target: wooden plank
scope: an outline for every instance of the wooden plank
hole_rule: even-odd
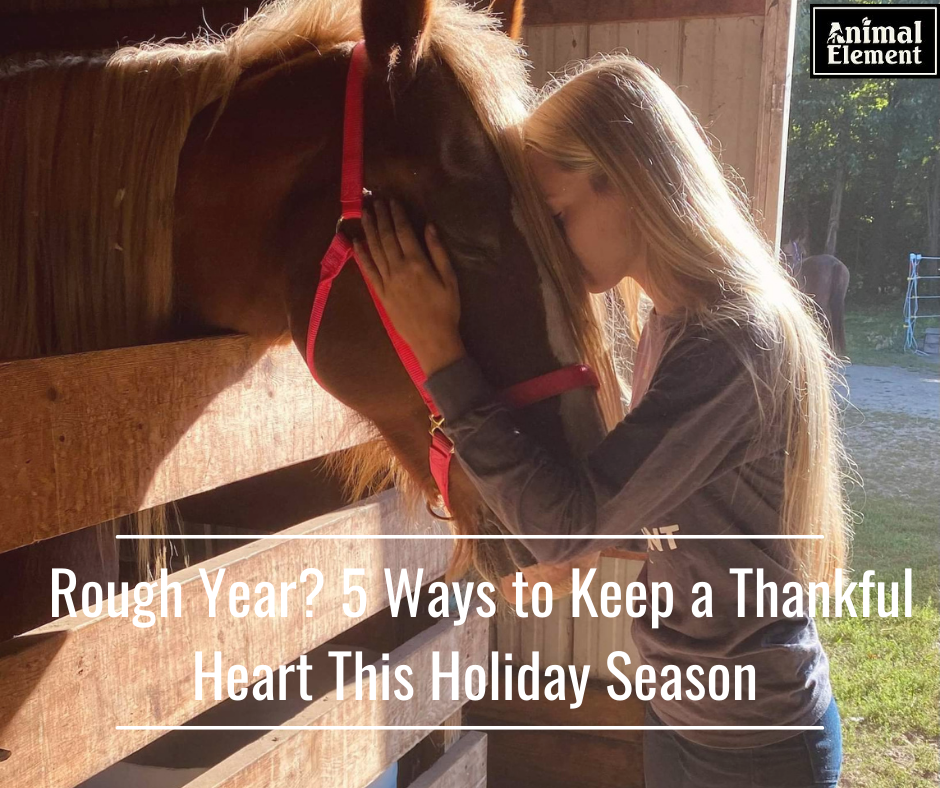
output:
[[[595,652],[588,663],[591,667],[589,675],[612,678],[607,666],[607,660],[610,654],[621,649],[621,643],[630,638],[633,619],[626,615],[620,615],[614,618],[599,620]],[[602,560],[599,571],[592,586],[599,591],[606,582],[613,582],[620,588],[626,588],[629,582],[628,575],[629,562],[613,560]],[[600,594],[598,593],[595,604],[599,603]]]
[[[326,785],[337,788],[356,788],[367,785],[400,758],[427,734],[421,730],[274,730],[187,784],[185,788],[266,788],[279,785]],[[461,627],[446,619],[409,641],[390,655],[389,674],[394,677],[397,666],[406,665],[414,670],[409,679],[414,689],[414,697],[403,702],[390,693],[390,700],[356,700],[354,690],[347,684],[344,699],[340,700],[334,690],[285,723],[284,726],[431,726],[440,724],[467,701],[462,686],[458,699],[454,700],[449,691],[442,692],[439,701],[432,700],[432,662],[435,651],[449,668],[451,652],[459,652],[460,666],[487,665],[488,621],[472,613]]]
[[[739,120],[742,109],[740,104],[741,86],[745,78],[746,70],[743,60],[743,30],[740,19],[721,19],[716,21],[714,32],[715,39],[712,78],[712,133],[719,139],[721,146],[721,162],[726,168],[733,167],[739,159]],[[755,108],[751,107],[747,111],[754,112]]]
[[[712,122],[710,131],[721,145],[721,161],[727,175],[738,186],[753,194],[753,175],[757,141],[757,121],[759,113],[758,91],[760,82],[760,35],[763,19],[759,17],[716,20],[714,66],[712,74]]]
[[[620,46],[619,35],[619,28],[617,24],[609,23],[602,24],[592,24],[588,26],[588,56],[593,56],[599,53],[609,53],[617,50]]]
[[[214,30],[244,21],[246,12],[254,13],[261,4],[258,0],[247,0],[243,2],[199,3],[187,5],[104,9],[88,7],[76,11],[74,2],[66,0],[72,7],[55,10],[47,0],[43,13],[17,13],[0,16],[5,34],[0,39],[0,57],[21,51],[72,52],[117,48],[122,45],[169,37],[186,40],[208,24]],[[90,0],[84,0],[84,5],[91,6]]]
[[[619,45],[625,49],[629,54],[643,61],[647,61],[645,42],[645,33],[648,23],[642,22],[623,22],[618,25],[618,35]]]
[[[743,143],[738,161],[734,165],[743,178],[752,204],[754,199],[756,188],[755,165],[757,155],[760,96],[762,39],[764,24],[764,17],[750,17],[742,20],[745,24],[743,40],[743,59],[745,74],[742,84],[740,127],[739,138]]]
[[[552,54],[552,63],[550,71],[566,73],[569,67],[577,61],[585,59],[588,55],[588,25],[559,25],[553,27],[554,39],[554,46]]]
[[[658,21],[649,23],[648,63],[658,70],[659,74],[666,83],[675,90],[679,84],[681,44],[683,36],[682,31],[683,23],[679,21]]]
[[[410,785],[410,788],[485,788],[487,777],[486,763],[487,755],[487,740],[484,734],[477,732],[470,732],[461,737],[431,768]]]
[[[610,22],[705,18],[735,16],[764,15],[764,0],[526,0],[526,24],[537,25],[562,24],[598,24]]]
[[[575,785],[584,788],[639,788],[643,785],[641,743],[643,734],[639,731],[608,731],[592,730],[592,726],[643,725],[646,705],[634,698],[616,702],[608,695],[606,682],[593,680],[588,682],[583,702],[577,709],[571,709],[567,702],[545,700],[525,701],[518,698],[495,701],[487,698],[471,702],[465,708],[466,724],[473,726],[512,726],[529,725],[552,726],[582,726],[585,731],[508,731],[488,730],[488,785],[492,788],[552,788]]]
[[[343,586],[343,568],[363,568],[366,574],[356,579],[368,597],[367,616],[388,606],[383,568],[390,568],[395,578],[404,567],[414,576],[421,567],[427,580],[438,577],[445,571],[450,551],[449,540],[383,540],[360,538],[375,534],[444,533],[444,525],[425,516],[418,520],[401,514],[399,499],[390,491],[360,504],[288,529],[285,534],[349,535],[348,539],[258,541],[170,576],[181,584],[182,618],[157,618],[152,628],[135,628],[129,618],[63,618],[0,647],[0,748],[12,753],[0,766],[4,788],[69,788],[135,751],[159,735],[156,731],[115,731],[116,725],[179,725],[216,704],[213,696],[197,702],[194,690],[194,651],[210,655],[221,651],[223,669],[232,664],[276,666],[288,662],[330,640],[360,620],[345,616]],[[208,619],[208,600],[198,569],[205,569],[212,584],[223,567],[219,600],[226,600],[233,583],[240,580],[253,589],[258,582],[298,581],[303,568],[319,567],[325,580],[308,619],[301,601],[286,618],[233,618],[224,610],[214,619]]]
[[[0,363],[0,528],[0,552],[82,528],[361,443],[366,437],[350,411],[316,385],[294,347],[264,348],[243,335]]]
[[[754,207],[760,228],[775,250],[779,250],[786,158],[787,135],[789,124],[789,103],[795,24],[795,0],[766,0],[760,87],[759,118],[757,146],[755,161]]]
[[[533,66],[529,75],[533,85],[540,88],[548,81],[554,66],[552,59],[554,44],[554,29],[548,25],[543,27],[524,27],[523,32],[523,38],[527,57]]]
[[[624,788],[644,788],[642,744],[638,742],[625,742],[588,734],[573,734],[566,731],[531,732],[527,731],[488,733],[488,788]]]
[[[631,658],[631,664],[622,668],[623,672],[632,678],[637,665],[642,663],[632,636],[632,619],[625,616],[611,619],[583,616],[573,619],[574,664],[591,666],[589,676],[593,679],[609,680],[613,677],[607,666],[607,660],[611,651],[620,650],[627,652]],[[592,600],[597,607],[600,603],[600,594],[603,583],[614,582],[623,587],[627,584],[637,580],[643,565],[641,561],[607,557],[602,557],[597,573],[589,589]]]
[[[684,31],[680,79],[681,84],[677,92],[706,130],[710,130],[712,115],[712,96],[715,49],[715,19],[700,19],[683,23]]]

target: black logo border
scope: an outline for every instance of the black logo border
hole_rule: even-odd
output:
[[[842,4],[828,4],[810,3],[810,78],[817,79],[854,79],[876,77],[914,79],[940,79],[940,4],[900,4],[888,3],[866,4],[862,3]],[[869,72],[853,74],[816,74],[815,39],[815,12],[816,8],[829,9],[841,9],[850,8],[861,9],[930,9],[934,10],[936,50],[934,54],[934,74],[915,74],[875,73]]]

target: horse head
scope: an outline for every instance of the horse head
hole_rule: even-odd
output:
[[[795,238],[781,244],[781,252],[784,258],[784,264],[791,275],[795,276],[799,273],[804,255],[804,243],[799,239]]]
[[[361,31],[369,58],[363,84],[364,128],[364,184],[373,194],[401,199],[419,230],[429,221],[437,225],[458,274],[462,303],[461,331],[467,347],[494,386],[502,389],[577,361],[578,340],[556,282],[529,246],[524,201],[536,198],[516,181],[508,139],[526,107],[524,72],[515,44],[478,14],[452,3],[426,0],[362,0]],[[187,310],[200,321],[273,338],[288,332],[303,354],[319,272],[318,264],[335,233],[339,208],[345,83],[351,46],[301,46],[247,70],[222,105],[209,106],[194,120],[180,159],[175,235],[178,288]],[[371,421],[417,492],[432,501],[439,494],[428,465],[428,411],[393,348],[358,269],[350,264],[335,278],[317,337],[317,374],[325,389]],[[603,420],[593,392],[577,391],[531,405],[516,414],[520,425],[555,453],[583,452],[603,438]],[[524,551],[503,541],[460,542],[455,563],[462,570],[472,561],[493,579],[507,574]],[[456,462],[451,467],[450,501],[458,532],[476,533],[491,516]],[[344,471],[362,488],[386,465],[384,457],[350,456]],[[507,28],[518,30],[522,0],[502,12]]]

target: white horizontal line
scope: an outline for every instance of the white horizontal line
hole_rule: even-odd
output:
[[[182,539],[205,540],[258,540],[262,539],[285,540],[336,540],[345,539],[368,540],[567,540],[642,540],[646,539],[664,541],[687,539],[692,540],[732,540],[743,539],[782,540],[823,539],[825,535],[817,534],[783,535],[711,534],[706,535],[678,534],[641,534],[622,535],[530,535],[524,536],[504,535],[410,534],[245,534],[147,535],[120,534],[115,537],[120,540],[175,540]]]
[[[469,726],[447,725],[366,725],[359,726],[327,725],[232,725],[228,726],[178,725],[157,725],[153,726],[137,725],[117,725],[115,730],[158,731],[189,730],[194,731],[272,731],[329,730],[336,731],[359,730],[382,731],[424,731],[447,730],[478,731],[635,731],[650,730],[713,730],[736,731],[789,730],[795,731],[824,730],[823,726],[675,726],[603,726],[499,725]]]

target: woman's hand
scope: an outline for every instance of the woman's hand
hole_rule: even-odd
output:
[[[354,240],[355,251],[365,273],[395,328],[412,349],[426,375],[430,375],[462,357],[466,352],[459,334],[460,304],[456,278],[447,255],[433,225],[426,226],[425,238],[431,259],[425,254],[401,205],[394,200],[390,205],[376,199],[371,210],[367,207],[363,213],[362,223],[368,246]]]

